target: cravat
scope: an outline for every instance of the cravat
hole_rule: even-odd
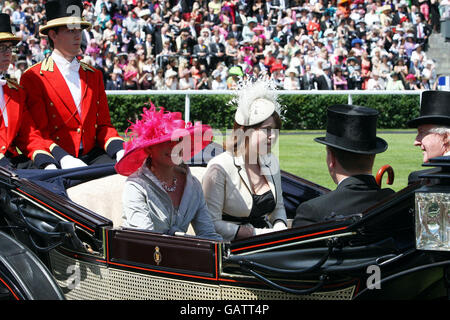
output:
[[[80,64],[77,59],[73,59],[71,63],[66,67],[68,71],[69,70],[74,72],[78,72],[80,67]]]

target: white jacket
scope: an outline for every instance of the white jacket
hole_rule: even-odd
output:
[[[235,157],[229,152],[224,152],[209,161],[206,172],[203,176],[202,186],[206,202],[217,232],[222,235],[225,241],[233,240],[240,225],[235,223],[222,220],[222,213],[236,217],[249,217],[253,205],[252,190],[244,165],[244,159],[240,156]],[[287,221],[282,194],[280,169],[277,158],[272,154],[259,156],[259,162],[261,166],[261,171],[265,176],[276,202],[275,210],[268,215],[269,222],[273,224],[276,220],[282,220],[287,226]]]

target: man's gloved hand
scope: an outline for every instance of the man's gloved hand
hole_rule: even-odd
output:
[[[43,169],[47,170],[51,170],[58,169],[55,164],[49,164]]]
[[[123,149],[119,151],[116,153],[116,161],[119,162],[121,158],[122,158],[124,154],[124,150]]]
[[[287,229],[287,227],[283,221],[277,220],[273,226],[273,231],[278,231]]]
[[[274,232],[276,231],[271,228],[254,228],[254,235],[259,235],[268,233],[273,232]]]
[[[87,166],[88,165],[81,160],[70,155],[67,155],[62,158],[61,157],[60,164],[62,169],[69,169],[74,168]]]

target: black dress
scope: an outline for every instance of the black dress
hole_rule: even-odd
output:
[[[223,220],[227,221],[236,222],[240,224],[246,224],[250,223],[253,227],[258,228],[265,228],[269,227],[269,226],[266,220],[266,214],[273,212],[275,208],[276,204],[275,199],[270,189],[268,191],[260,195],[252,194],[253,201],[253,205],[250,213],[248,217],[236,217],[225,214],[223,214]]]

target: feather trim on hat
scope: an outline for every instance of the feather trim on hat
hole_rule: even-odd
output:
[[[278,97],[276,85],[269,77],[266,76],[255,79],[249,79],[241,80],[237,83],[238,88],[235,92],[235,97],[230,102],[235,105],[237,105],[237,110],[243,118],[247,120],[246,124],[254,112],[259,112],[255,109],[259,104],[254,103],[260,99],[268,100],[263,103],[267,104],[267,101],[274,105],[274,110],[280,115],[281,107],[278,101]]]

